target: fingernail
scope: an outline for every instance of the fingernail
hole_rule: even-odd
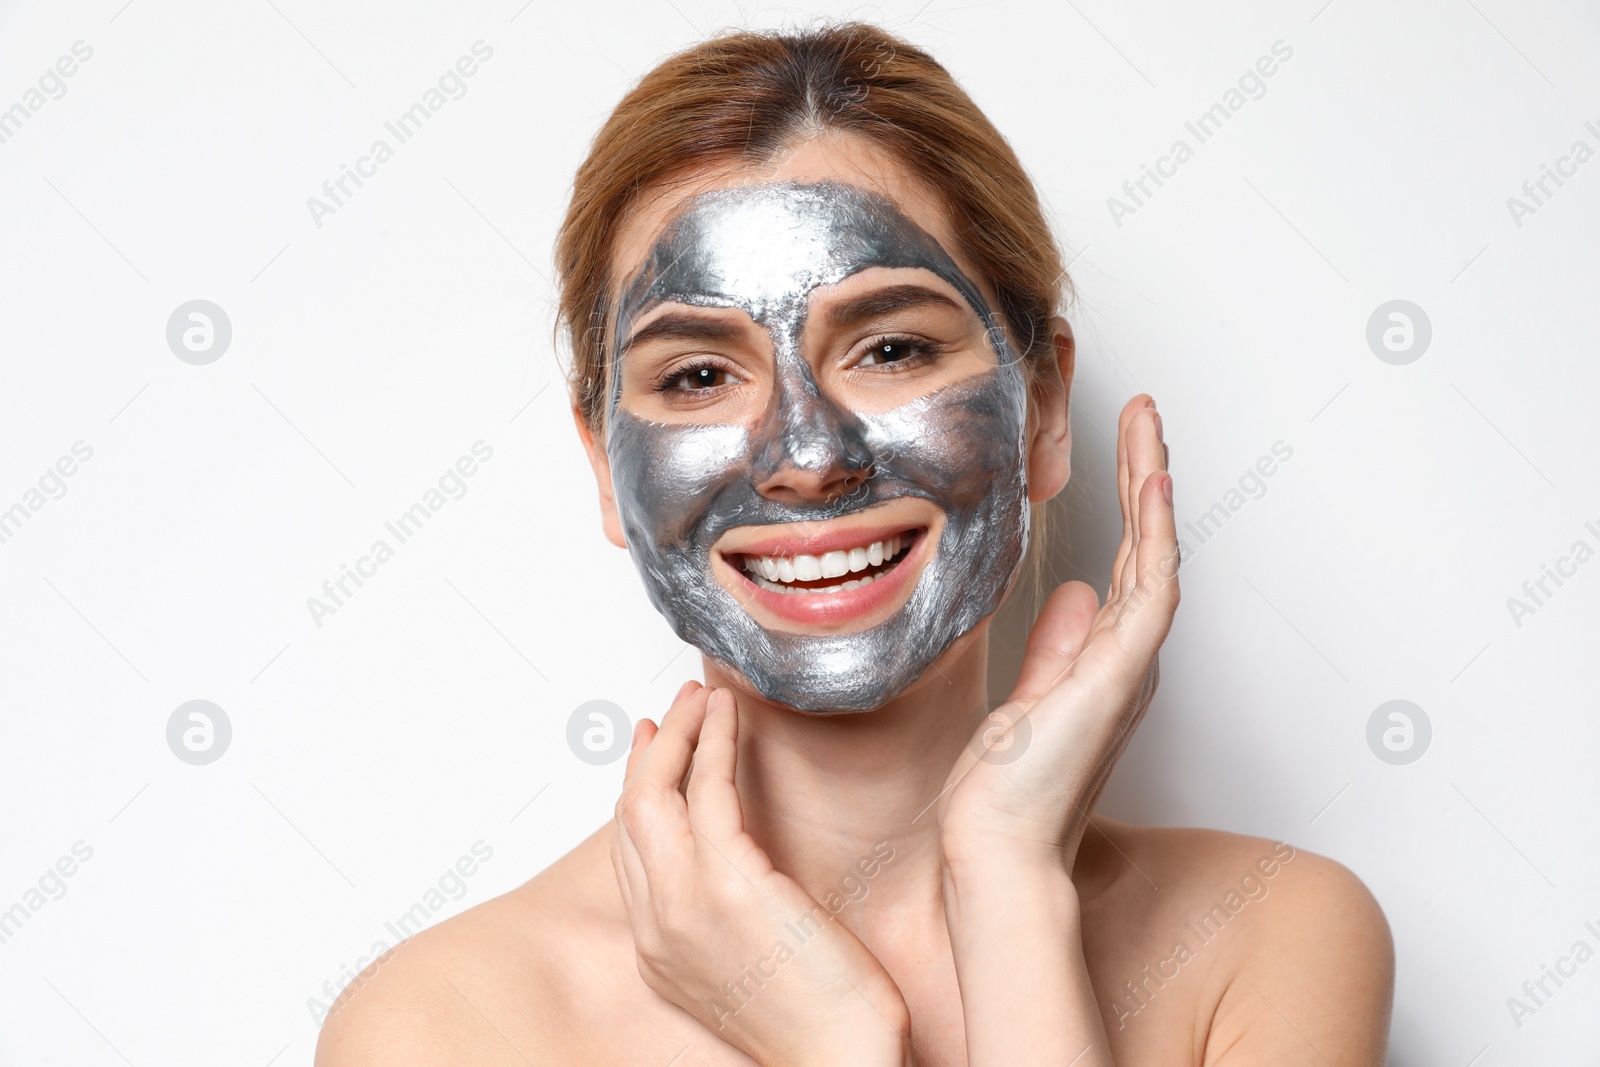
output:
[[[1162,491],[1165,502],[1170,507],[1173,503],[1173,485],[1171,475],[1164,475],[1162,483]]]
[[[1155,413],[1153,417],[1158,440],[1164,442],[1163,429],[1163,424],[1159,413]],[[1154,406],[1152,403],[1152,410],[1154,410]]]

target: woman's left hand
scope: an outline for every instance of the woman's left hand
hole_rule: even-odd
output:
[[[789,877],[776,869],[761,846],[746,832],[736,786],[737,711],[731,690],[708,690],[692,682],[685,685],[658,730],[646,719],[637,728],[618,807],[612,857],[633,934],[640,973],[648,986],[765,1067],[807,1067],[845,1063],[904,1067],[911,1018],[899,990],[883,966],[848,928]]]
[[[953,868],[1014,860],[1071,866],[1096,799],[1154,695],[1159,674],[1157,653],[1169,630],[1178,602],[1178,549],[1165,451],[1153,399],[1141,394],[1126,405],[1118,422],[1118,478],[1124,530],[1104,607],[1089,584],[1070,581],[1053,592],[1032,628],[1019,679],[1008,701],[990,713],[951,771],[940,809],[946,863]]]

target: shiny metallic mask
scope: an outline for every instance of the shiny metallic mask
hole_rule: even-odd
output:
[[[625,539],[653,603],[683,639],[743,677],[768,700],[811,712],[863,711],[879,707],[906,689],[960,636],[997,609],[1020,567],[1028,537],[1025,427],[1028,391],[1020,361],[980,292],[936,241],[883,196],[835,180],[745,185],[708,192],[686,201],[622,293],[613,338],[606,444]],[[857,633],[818,636],[766,630],[714,579],[710,547],[734,526],[826,521],[906,495],[927,498],[947,514],[942,534],[909,599],[897,612]],[[800,349],[811,291],[870,267],[926,268],[959,290],[985,327],[999,364],[890,410],[868,415],[842,408],[821,391]],[[771,335],[775,355],[773,396],[754,425],[666,425],[640,419],[621,408],[618,354],[638,316],[664,302],[740,309]],[[787,466],[822,473],[871,472],[853,491],[826,503],[796,504],[768,499],[755,488]]]

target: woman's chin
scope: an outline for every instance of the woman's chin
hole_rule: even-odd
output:
[[[898,689],[863,697],[864,692],[880,683],[882,677],[863,668],[819,682],[815,677],[785,683],[783,679],[771,679],[765,690],[734,664],[702,651],[705,682],[710,687],[731,689],[743,707],[746,701],[757,701],[766,706],[810,716],[848,715],[882,711],[896,704],[912,701],[936,685],[941,697],[950,686],[950,679],[965,670],[960,664],[979,646],[986,647],[989,620],[985,619],[961,635],[919,676]]]

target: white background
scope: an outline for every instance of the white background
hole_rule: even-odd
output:
[[[1355,869],[1386,908],[1399,952],[1392,1062],[1405,1066],[1594,1063],[1600,1028],[1600,960],[1589,962],[1519,1028],[1506,1001],[1600,922],[1596,686],[1600,562],[1588,562],[1519,627],[1506,602],[1581,539],[1600,548],[1595,407],[1600,160],[1589,163],[1517,226],[1506,201],[1600,124],[1593,6],[1485,0],[1080,4],[946,2],[800,6],[591,2],[354,3],[102,1],[0,8],[0,109],[12,106],[80,39],[94,54],[0,149],[0,510],[15,504],[80,439],[94,454],[0,549],[1,910],[16,904],[80,840],[94,853],[0,948],[0,1063],[277,1065],[309,1062],[317,1033],[309,1004],[480,840],[494,852],[437,918],[514,888],[607,819],[621,771],[579,762],[564,739],[571,710],[599,697],[652,717],[698,665],[649,606],[627,556],[605,543],[551,342],[550,247],[572,174],[605,113],[655,61],[719,28],[853,12],[934,51],[1014,143],[1052,212],[1080,287],[1074,457],[1058,571],[1102,584],[1118,526],[1110,440],[1120,405],[1141,390],[1159,398],[1183,521],[1195,521],[1280,439],[1293,457],[1189,559],[1158,698],[1102,805],[1111,816],[1280,837]],[[1294,50],[1255,98],[1120,227],[1105,204],[1279,40]],[[494,450],[466,487],[320,627],[306,605],[480,439]],[[380,172],[317,226],[306,204],[481,39],[494,55]],[[164,339],[173,309],[195,298],[217,302],[232,321],[232,346],[207,367],[180,362]],[[207,767],[182,763],[166,744],[167,718],[189,699],[216,701],[232,722],[231,747]],[[1393,767],[1368,750],[1368,716],[1397,697],[1424,708],[1434,735],[1422,760]],[[1393,298],[1422,306],[1434,337],[1421,360],[1394,367],[1368,349],[1367,318]]]

